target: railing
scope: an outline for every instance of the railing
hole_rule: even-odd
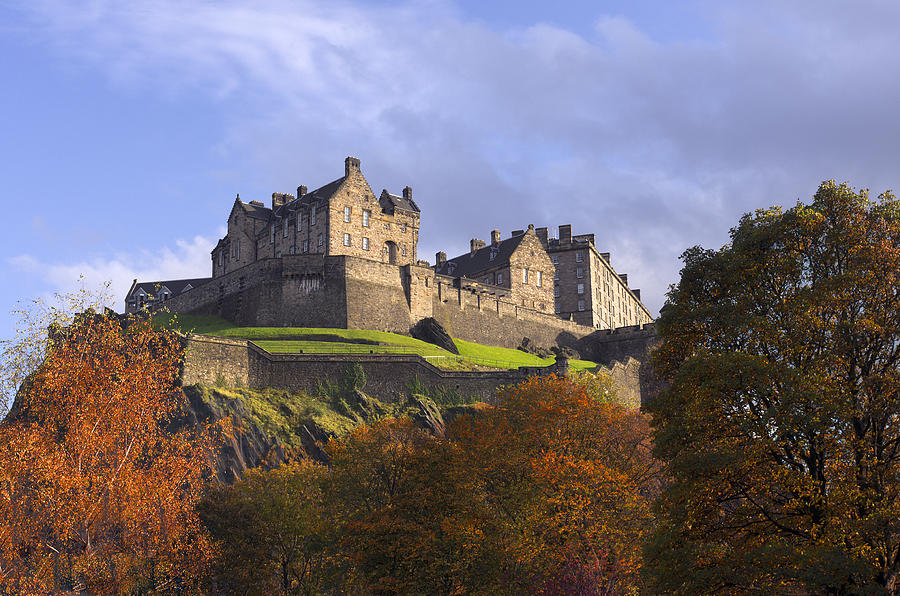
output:
[[[411,346],[393,346],[381,345],[375,346],[364,344],[351,345],[343,344],[309,346],[288,352],[282,351],[272,352],[266,349],[264,344],[268,341],[279,341],[277,340],[258,340],[252,342],[265,351],[275,354],[394,354],[405,354],[418,355],[440,368],[461,368],[474,365],[493,368],[510,369],[516,369],[522,367],[538,367],[549,366],[552,362],[546,364],[540,363],[531,364],[473,356],[441,355],[427,354],[425,349]]]

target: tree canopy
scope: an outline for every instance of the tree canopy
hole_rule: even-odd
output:
[[[152,330],[148,322],[125,325],[117,317],[85,314],[66,327],[54,327],[44,362],[28,376],[7,419],[0,423],[0,593],[55,593],[74,590],[102,593],[185,590],[197,577],[209,548],[193,507],[204,484],[210,461],[209,440],[194,427],[177,423],[184,397],[176,381],[183,347],[170,332]]]
[[[731,243],[717,251],[695,247],[684,252],[680,283],[672,289],[658,324],[662,342],[653,363],[669,387],[647,407],[653,416],[656,455],[667,462],[672,481],[658,502],[659,526],[646,552],[649,572],[657,591],[673,593],[897,593],[900,568],[900,264],[900,203],[888,192],[875,199],[842,183],[824,182],[809,205],[800,203],[788,210],[774,208],[745,215],[731,232]]]

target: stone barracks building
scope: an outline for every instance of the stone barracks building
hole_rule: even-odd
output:
[[[558,238],[551,238],[546,227],[517,230],[505,239],[497,229],[491,232],[490,243],[472,238],[469,253],[450,258],[438,251],[434,267],[418,258],[420,211],[408,186],[398,196],[385,190],[376,195],[363,175],[357,157],[346,158],[343,176],[311,192],[301,185],[296,194],[274,193],[269,207],[258,201],[234,200],[227,222],[227,232],[212,251],[212,278],[134,283],[126,297],[126,312],[163,306],[174,312],[218,315],[239,325],[359,328],[405,333],[422,318],[435,317],[455,338],[516,348],[526,336],[539,345],[574,345],[583,337],[615,329],[638,331],[653,318],[640,299],[640,290],[629,288],[627,276],[614,271],[609,254],[596,251],[594,234],[572,235],[571,225],[560,225]]]

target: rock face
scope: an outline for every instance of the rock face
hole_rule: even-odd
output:
[[[412,420],[418,425],[427,430],[434,435],[438,437],[443,437],[445,432],[446,426],[440,410],[430,398],[422,395],[412,395],[408,401],[413,408],[411,415]]]
[[[455,354],[459,353],[450,336],[441,324],[435,319],[431,317],[427,317],[420,320],[411,330],[412,337],[435,345]]]
[[[183,419],[175,424],[197,424],[214,423],[220,419],[230,418],[234,429],[232,436],[227,437],[218,451],[213,467],[219,480],[226,483],[232,483],[243,475],[246,470],[257,467],[273,468],[285,461],[285,452],[278,438],[270,435],[253,422],[243,402],[238,399],[232,399],[209,402],[203,400],[198,392],[187,389],[185,393],[188,403],[188,407]],[[310,446],[314,453],[321,451],[311,433],[307,430],[310,435]]]

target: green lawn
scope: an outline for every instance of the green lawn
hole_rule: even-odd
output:
[[[547,366],[555,361],[551,358],[541,358],[519,350],[488,346],[457,339],[453,340],[461,355],[457,356],[432,344],[404,335],[380,331],[328,328],[238,327],[218,317],[201,315],[175,315],[163,314],[155,316],[153,324],[183,331],[229,338],[250,340],[263,349],[274,354],[307,353],[395,353],[419,354],[440,368],[459,370],[471,369],[475,366],[510,369],[525,366]],[[594,369],[597,363],[581,360],[570,360],[570,370]]]

